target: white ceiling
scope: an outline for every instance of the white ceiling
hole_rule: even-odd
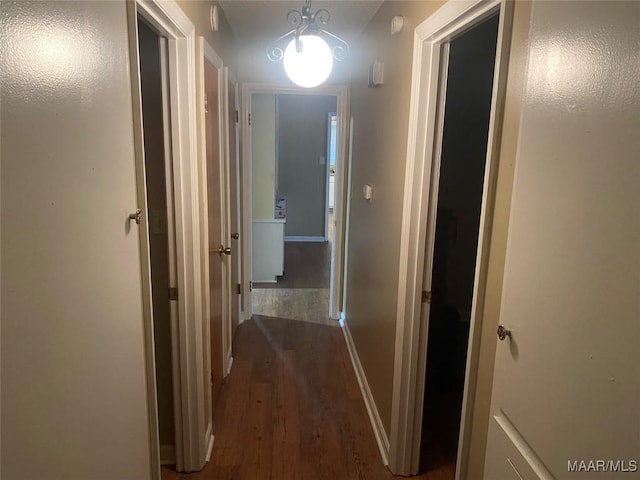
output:
[[[300,10],[303,4],[303,0],[294,1],[274,0],[221,0],[220,3],[236,37],[239,42],[252,42],[259,41],[267,44],[293,28],[286,20],[286,13],[293,9]],[[311,8],[313,12],[323,8],[330,12],[331,19],[325,29],[350,41],[356,38],[373,17],[384,0],[325,0],[311,2]]]

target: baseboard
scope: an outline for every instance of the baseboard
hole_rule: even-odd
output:
[[[230,374],[233,363],[232,351],[230,349],[227,356],[227,370],[225,373],[225,377]]]
[[[207,453],[206,452],[205,462],[209,462],[211,457],[214,441],[214,436],[212,433],[212,425],[210,422],[207,428],[207,434],[205,438],[209,437],[208,438]]]
[[[383,464],[388,466],[389,444],[389,439],[384,427],[370,389],[349,329],[345,317],[344,312],[341,312],[339,323],[342,328],[348,350],[369,417],[380,452]]]
[[[327,241],[324,235],[319,235],[321,236],[285,236],[284,239],[285,242],[323,242]]]
[[[174,465],[176,462],[176,453],[174,445],[160,445],[160,465]]]

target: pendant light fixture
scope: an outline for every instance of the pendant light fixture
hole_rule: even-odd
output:
[[[288,23],[294,26],[292,30],[283,35],[270,44],[267,49],[267,57],[272,61],[283,61],[285,71],[291,81],[300,86],[310,88],[320,85],[328,78],[332,70],[334,60],[341,61],[349,55],[349,47],[348,43],[336,35],[332,34],[320,27],[328,24],[330,20],[330,14],[325,8],[313,13],[310,0],[306,0],[301,10],[292,10],[287,13],[286,18]]]

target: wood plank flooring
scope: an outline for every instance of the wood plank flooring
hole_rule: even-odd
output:
[[[163,468],[162,480],[378,480],[395,478],[382,463],[379,452],[341,330],[337,327],[277,318],[255,316],[239,326],[234,346],[234,365],[223,386],[214,417],[214,446],[211,459],[202,472],[180,475]],[[452,466],[448,463],[438,465],[426,474],[413,478],[425,480],[453,480]]]
[[[278,282],[273,284],[257,283],[253,285],[252,300],[253,313],[265,316],[284,318],[316,323],[336,325],[335,321],[329,319],[329,292],[331,244],[327,242],[285,242],[285,276],[279,277]]]
[[[329,289],[284,289],[279,288],[275,289],[254,289],[252,293],[253,313],[265,317],[272,317],[332,325],[337,325],[337,321],[329,319]]]
[[[284,275],[278,278],[277,283],[254,283],[254,288],[306,288],[318,289],[323,288],[329,289],[330,282],[331,242],[285,242],[284,251]]]

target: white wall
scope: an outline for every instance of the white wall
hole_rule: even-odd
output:
[[[276,96],[272,94],[253,94],[252,99],[251,111],[252,121],[251,130],[252,152],[252,211],[253,219],[274,219],[276,179]]]
[[[2,479],[7,480],[44,480],[64,478],[70,480],[138,480],[150,478],[150,445],[146,390],[139,238],[146,226],[131,224],[126,218],[137,206],[126,4],[122,2],[1,2],[2,31],[1,187],[2,360]]]

